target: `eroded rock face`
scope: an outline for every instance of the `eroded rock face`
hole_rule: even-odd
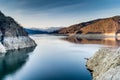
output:
[[[23,27],[19,25],[13,18],[6,16],[1,12],[0,13],[0,45],[2,45],[2,47],[0,47],[1,52],[0,50],[1,53],[3,49],[5,52],[5,50],[18,49],[27,47],[31,47],[36,46],[36,43],[29,37],[27,32],[22,28]]]
[[[87,61],[87,67],[91,72],[93,76],[93,80],[120,80],[120,76],[119,78],[120,74],[120,49],[117,50],[117,51],[109,49],[100,49],[96,54]]]

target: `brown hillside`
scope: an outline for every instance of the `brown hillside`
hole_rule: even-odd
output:
[[[64,34],[96,34],[94,33],[101,34],[115,34],[120,31],[120,16],[117,16],[109,18],[95,20],[91,21],[78,24],[73,25],[67,28],[64,28],[58,31],[60,32],[57,33]]]
[[[79,30],[82,28],[86,26],[96,22],[100,20],[100,19],[91,21],[87,22],[84,22],[82,23],[69,26],[70,27],[60,29],[58,33],[61,34],[68,34],[79,33],[83,33]]]

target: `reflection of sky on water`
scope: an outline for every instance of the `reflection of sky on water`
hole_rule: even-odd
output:
[[[89,72],[86,68],[85,65],[86,60],[83,58],[87,58],[93,55],[99,48],[103,47],[103,45],[96,45],[98,44],[93,45],[89,44],[90,45],[84,44],[76,44],[70,43],[60,39],[62,37],[48,36],[32,36],[33,40],[34,38],[37,44],[38,45],[34,51],[29,57],[28,61],[27,62],[20,70],[13,74],[6,76],[5,80],[91,80],[91,76]]]
[[[15,50],[9,51],[5,54],[0,55],[0,80],[1,80],[6,76],[10,74],[13,74],[20,70],[22,66],[24,66],[26,62],[29,57],[29,53],[33,51],[34,50],[33,46],[32,48],[28,48],[19,50]]]

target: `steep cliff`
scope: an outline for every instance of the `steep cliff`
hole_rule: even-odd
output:
[[[1,47],[0,48],[0,52],[7,50],[16,49],[24,48],[27,47],[31,47],[36,46],[36,43],[29,37],[27,32],[12,18],[4,15],[1,11],[0,14],[0,43]]]
[[[115,16],[113,17],[107,18],[94,20],[92,21],[82,23],[73,25],[67,28],[60,29],[58,32],[58,33],[63,34],[69,34],[67,35],[72,34],[109,34],[114,35],[119,32],[120,32],[120,16]]]

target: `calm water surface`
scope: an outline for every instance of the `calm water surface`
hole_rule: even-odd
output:
[[[92,56],[98,49],[102,47],[106,47],[105,45],[99,44],[79,44],[71,43],[65,40],[60,39],[65,37],[60,36],[56,36],[40,35],[33,35],[35,36],[30,36],[34,39],[38,46],[35,48],[30,48],[17,51],[11,51],[4,55],[1,54],[0,57],[0,79],[5,80],[91,80],[91,76],[89,72],[86,68],[86,60],[83,58],[88,58]]]

